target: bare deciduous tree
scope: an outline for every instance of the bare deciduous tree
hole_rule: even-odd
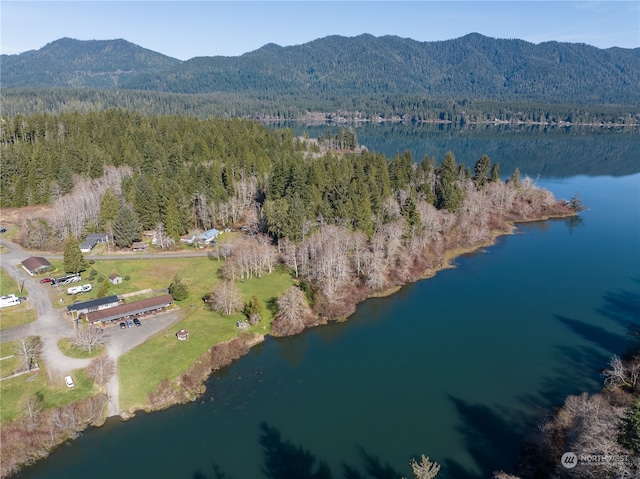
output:
[[[414,459],[410,460],[410,465],[415,479],[432,479],[436,477],[440,469],[440,465],[436,462],[431,462],[427,456],[422,455],[419,463]]]
[[[81,325],[76,328],[76,334],[70,341],[73,346],[89,353],[104,345],[106,341],[106,338],[102,329],[87,324],[85,325]]]
[[[36,336],[22,336],[15,340],[15,355],[19,360],[22,367],[28,371],[30,371],[36,364],[40,351],[41,345],[40,338]]]
[[[605,378],[604,382],[606,386],[615,387],[627,387],[633,389],[639,384],[640,376],[640,358],[635,358],[625,363],[616,355],[614,355],[609,362],[610,368],[603,371],[602,373]]]
[[[30,395],[25,399],[23,406],[23,411],[26,422],[26,426],[28,431],[33,431],[38,427],[39,421],[39,414],[42,410],[41,397],[34,395]]]
[[[107,354],[103,354],[91,362],[86,371],[87,377],[95,381],[97,384],[102,385],[106,384],[110,378],[116,371],[116,365],[113,359],[111,359]]]
[[[229,316],[234,312],[242,308],[243,304],[239,289],[230,281],[223,281],[211,291],[212,302],[212,308],[224,315]]]
[[[272,333],[277,336],[286,336],[296,334],[304,330],[307,322],[311,316],[311,312],[305,296],[304,292],[295,286],[292,286],[277,299],[278,310],[276,318],[272,324]]]

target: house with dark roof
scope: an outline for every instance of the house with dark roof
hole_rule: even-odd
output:
[[[80,245],[81,252],[86,253],[90,252],[97,244],[103,242],[107,242],[108,238],[106,233],[93,233],[86,236],[84,242]]]
[[[31,275],[41,274],[42,273],[54,270],[53,265],[49,261],[42,257],[29,257],[21,263],[24,269]]]
[[[140,316],[148,314],[154,314],[163,311],[173,304],[173,297],[169,294],[165,294],[160,296],[123,304],[115,307],[93,312],[88,312],[85,316],[88,322],[92,324],[100,323],[115,322],[130,318],[136,316]]]
[[[120,284],[122,283],[123,279],[119,274],[114,273],[109,275],[109,281],[113,284],[115,285]]]
[[[114,307],[119,305],[120,301],[116,295],[109,296],[85,301],[77,302],[66,307],[68,312],[68,313],[78,317],[82,314],[84,314]]]

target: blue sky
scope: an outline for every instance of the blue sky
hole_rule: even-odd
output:
[[[41,47],[64,36],[83,40],[123,38],[146,48],[183,60],[195,57],[216,55],[235,56],[257,49],[267,43],[276,43],[283,46],[299,44],[330,35],[355,36],[366,32],[375,35],[395,35],[422,41],[446,40],[474,32],[497,38],[518,38],[535,43],[552,40],[590,44],[602,48],[617,46],[625,48],[640,48],[640,4],[637,0],[623,1],[483,1],[294,1],[238,1],[230,2],[208,1],[56,1],[2,0],[0,4],[0,53],[14,54]]]

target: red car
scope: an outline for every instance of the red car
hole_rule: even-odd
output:
[[[51,282],[51,278],[49,277],[45,278],[44,278],[40,280],[40,283],[44,284],[45,283],[49,283]]]

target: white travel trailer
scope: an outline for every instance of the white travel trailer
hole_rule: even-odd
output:
[[[92,290],[92,286],[89,284],[85,284],[83,285],[71,287],[67,289],[67,293],[68,295],[72,295],[90,291]]]
[[[10,295],[1,296],[0,299],[0,308],[13,306],[15,305],[19,305],[21,301],[18,297],[13,294],[8,294]]]

